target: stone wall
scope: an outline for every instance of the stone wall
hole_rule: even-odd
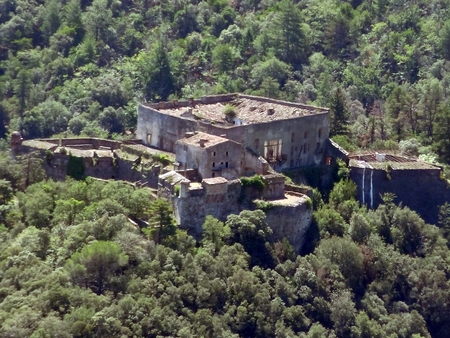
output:
[[[250,201],[261,199],[265,196],[273,198],[279,197],[283,202],[284,192],[284,177],[280,175],[269,175],[264,177],[267,187],[264,192],[249,188],[243,188],[239,180],[228,181],[222,178],[217,178],[204,180],[202,185],[195,185],[181,184],[180,197],[172,197],[176,218],[181,228],[189,230],[195,237],[200,238],[203,224],[208,214],[224,222],[229,214],[237,214],[241,211],[252,207]],[[307,197],[299,193],[292,193],[303,197],[294,205],[274,205],[266,211],[268,225],[273,229],[275,240],[282,240],[285,236],[299,252],[304,240],[304,236],[311,222],[312,210]]]
[[[406,206],[417,212],[429,223],[436,224],[438,218],[439,206],[450,200],[450,191],[449,186],[445,180],[440,179],[440,170],[426,170],[422,169],[408,170],[380,170],[365,168],[367,169],[351,167],[350,177],[357,185],[357,198],[360,203],[363,203],[372,208],[377,208],[382,202],[381,196],[386,192],[394,193],[397,197],[394,201],[396,204],[401,203]]]
[[[219,193],[210,193],[215,191],[211,191],[207,194],[204,187],[190,190],[187,198],[180,198],[174,197],[173,199],[176,218],[179,223],[181,228],[190,230],[194,236],[199,237],[202,231],[202,226],[207,215],[211,215],[220,220],[225,221],[228,214],[238,214],[241,210],[240,206],[238,202],[241,194],[241,185],[239,180],[227,182],[225,192]]]
[[[184,137],[187,132],[193,132],[197,130],[197,121],[190,119],[163,114],[149,106],[139,105],[138,108],[137,138],[142,139],[143,143],[149,146],[155,147],[165,151],[174,152],[174,149],[176,141]]]
[[[273,233],[275,240],[281,240],[286,237],[298,253],[306,240],[305,235],[311,223],[312,217],[312,209],[308,203],[297,204],[299,205],[285,206],[276,205],[266,211],[266,221],[273,231]]]
[[[244,148],[249,147],[257,154],[266,157],[265,150],[265,142],[276,141],[282,143],[281,152],[271,163],[272,167],[278,171],[288,168],[316,165],[324,161],[327,141],[329,133],[329,112],[325,110],[319,113],[315,111],[309,115],[289,119],[243,125],[215,125],[207,121],[197,120],[191,117],[185,117],[175,116],[159,112],[157,109],[169,109],[192,106],[199,103],[207,103],[226,102],[236,98],[236,94],[221,95],[204,97],[199,100],[176,101],[145,105],[139,105],[138,110],[138,120],[137,137],[143,140],[145,144],[164,150],[173,152],[176,141],[184,137],[187,132],[200,131],[219,136],[225,135],[229,139],[242,144]],[[308,110],[313,110],[317,108],[295,103],[244,95],[239,95],[240,97],[253,99],[259,101],[276,103]]]
[[[244,152],[244,166],[242,169],[242,174],[246,176],[251,176],[256,174],[263,175],[267,174],[269,171],[269,165],[267,161],[249,148],[247,147]]]

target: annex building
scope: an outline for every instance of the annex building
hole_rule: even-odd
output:
[[[288,168],[316,165],[324,161],[324,151],[329,134],[329,113],[328,109],[296,103],[240,94],[210,96],[182,101],[161,102],[152,104],[141,104],[138,108],[137,138],[142,140],[145,145],[176,154],[178,170],[197,170],[202,178],[223,177],[230,179],[252,174],[266,174],[269,166],[276,171]]]

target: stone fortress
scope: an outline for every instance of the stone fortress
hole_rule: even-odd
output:
[[[71,159],[76,158],[81,161],[84,175],[104,179],[115,179],[153,188],[158,195],[169,198],[173,204],[176,218],[181,228],[188,229],[193,235],[199,235],[206,215],[211,215],[223,221],[230,214],[258,207],[266,212],[267,222],[274,232],[275,239],[288,238],[296,249],[300,250],[312,218],[311,189],[287,184],[281,172],[287,169],[300,171],[306,167],[320,168],[327,167],[341,157],[349,166],[351,179],[358,185],[357,196],[360,203],[374,209],[381,203],[381,194],[392,191],[403,204],[417,211],[428,221],[436,222],[438,206],[450,200],[450,190],[446,181],[441,179],[442,168],[397,154],[368,152],[350,154],[329,139],[330,116],[327,109],[289,102],[239,94],[226,94],[187,100],[138,105],[137,139],[123,142],[90,138],[76,138],[29,140],[23,141],[19,133],[13,133],[11,139],[11,152],[13,156],[36,153],[42,157],[47,175],[57,180],[63,180],[69,172]],[[262,190],[245,182],[254,174],[260,175],[263,185]],[[168,166],[159,158],[171,159],[174,165]]]
[[[138,117],[137,138],[148,146],[175,153],[175,169],[160,176],[159,192],[167,196],[172,196],[176,217],[181,227],[199,233],[206,215],[212,215],[221,220],[231,213],[238,213],[243,209],[256,207],[254,202],[266,201],[265,210],[268,224],[273,230],[276,239],[288,238],[297,250],[301,247],[305,233],[311,222],[312,217],[311,190],[286,185],[284,176],[276,173],[288,168],[323,164],[329,131],[329,114],[328,109],[266,98],[237,94],[229,94],[204,97],[183,101],[161,102],[154,104],[143,104],[138,107]],[[265,187],[262,191],[243,185],[239,178],[256,174],[261,175]]]
[[[266,162],[276,171],[294,167],[317,165],[323,161],[326,142],[329,134],[329,109],[315,107],[302,104],[240,94],[228,94],[203,97],[197,100],[192,99],[185,101],[160,102],[155,104],[143,104],[138,107],[138,117],[137,138],[142,139],[144,144],[163,150],[176,153],[180,169],[198,169],[203,178],[222,176],[235,178],[257,170],[262,171],[267,167]],[[200,155],[199,150],[204,154]]]

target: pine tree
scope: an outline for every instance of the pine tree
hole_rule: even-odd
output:
[[[279,21],[277,23],[279,30],[275,40],[280,42],[278,46],[280,54],[280,59],[294,66],[294,68],[299,69],[302,62],[306,60],[305,50],[306,42],[305,44],[306,39],[305,34],[302,28],[302,18],[300,9],[296,7],[292,0],[284,0],[279,4],[280,12]]]
[[[346,134],[347,133],[348,119],[349,114],[346,105],[345,92],[339,87],[334,90],[334,91],[330,108],[330,115],[331,121],[330,132],[330,136]]]
[[[65,22],[67,26],[75,31],[74,41],[75,45],[82,41],[84,33],[82,18],[82,12],[81,7],[80,0],[71,0],[65,7]]]
[[[164,47],[164,45],[161,40],[156,47],[153,62],[151,62],[152,66],[151,74],[147,83],[147,95],[150,99],[155,100],[160,100],[164,101],[173,93],[175,89],[173,75],[172,77],[171,69],[167,53]]]

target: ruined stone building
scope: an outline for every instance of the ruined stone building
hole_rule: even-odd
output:
[[[329,135],[329,114],[328,109],[310,106],[302,104],[240,94],[210,96],[184,101],[161,102],[153,104],[141,104],[138,108],[138,117],[137,138],[142,139],[144,144],[163,150],[176,153],[181,170],[198,169],[203,177],[213,177],[224,176],[232,179],[244,174],[259,173],[264,174],[268,164],[275,170],[313,165],[323,162],[325,145]]]
[[[403,155],[398,153],[388,152],[363,151],[356,153],[351,153],[347,155],[350,172],[350,178],[357,184],[357,198],[360,203],[371,209],[377,208],[382,202],[382,196],[386,193],[393,193],[396,197],[394,201],[410,208],[420,214],[423,219],[431,223],[437,223],[439,206],[450,200],[450,191],[448,182],[441,177],[442,171],[441,167],[421,161],[416,158]]]
[[[242,146],[238,143],[223,137],[213,135],[200,132],[196,134],[189,134],[184,138],[177,141],[175,148],[176,158],[179,164],[179,170],[197,168],[199,174],[202,178],[223,177],[233,179],[241,176],[241,160]]]

